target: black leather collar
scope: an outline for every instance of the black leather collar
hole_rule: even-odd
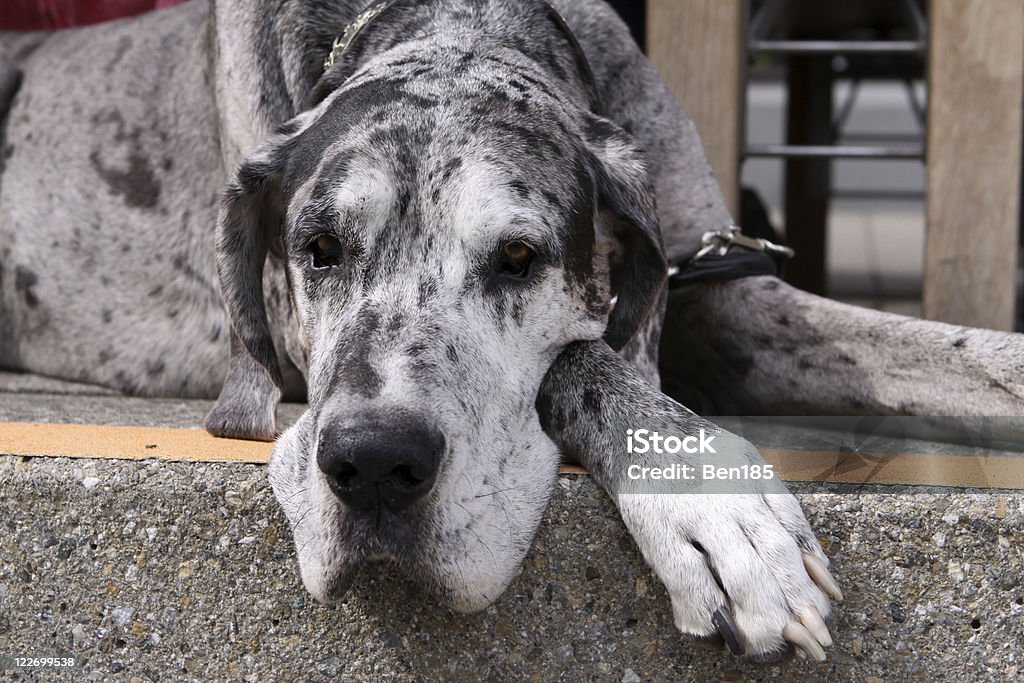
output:
[[[764,239],[752,238],[744,235],[738,226],[730,226],[705,233],[700,248],[670,263],[669,280],[669,289],[676,289],[700,282],[727,281],[748,277],[767,275],[781,277],[787,260],[795,255],[793,250]]]

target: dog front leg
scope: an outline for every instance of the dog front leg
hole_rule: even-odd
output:
[[[662,385],[665,392],[702,414],[735,415],[1024,415],[1024,335],[981,330],[899,316],[848,305],[805,293],[769,276],[719,283],[699,284],[671,292],[660,349]]]
[[[676,627],[692,637],[726,644],[735,652],[762,659],[776,658],[794,644],[814,659],[824,659],[824,647],[832,643],[824,621],[831,609],[827,595],[842,597],[827,568],[828,561],[796,501],[777,480],[668,488],[634,482],[633,466],[702,467],[701,458],[683,455],[635,456],[627,452],[628,429],[645,429],[665,435],[713,436],[715,454],[707,463],[764,468],[765,463],[752,444],[712,425],[654,389],[639,373],[603,342],[578,342],[565,349],[546,377],[536,402],[544,429],[564,453],[584,465],[615,502],[645,558],[669,591]]]

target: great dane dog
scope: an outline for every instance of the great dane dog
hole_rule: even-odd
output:
[[[659,382],[681,402],[703,413],[1022,413],[1021,338],[865,312],[804,294],[769,276],[667,291],[666,265],[698,246],[702,233],[732,223],[692,125],[610,8],[599,0],[402,0],[364,5],[361,0],[196,0],[170,10],[80,31],[0,36],[0,289],[0,365],[152,396],[220,397],[206,424],[217,435],[272,440],[279,399],[308,397],[309,411],[278,439],[269,477],[293,528],[304,584],[320,600],[338,599],[362,566],[383,559],[396,562],[459,610],[480,610],[502,594],[528,549],[555,482],[561,455],[579,460],[610,493],[648,562],[667,587],[678,629],[763,659],[797,648],[824,659],[830,600],[841,596],[820,546],[792,495],[751,491],[676,496],[621,488],[627,426],[690,435],[703,428],[740,461],[760,462],[754,447],[717,429],[659,391]]]

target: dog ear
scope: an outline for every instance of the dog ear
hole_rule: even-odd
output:
[[[601,217],[604,221],[605,238],[614,243],[609,264],[613,296],[618,297],[610,315],[604,338],[613,349],[620,350],[638,333],[653,310],[666,283],[668,268],[661,235],[654,193],[646,168],[646,157],[625,131],[606,119],[593,116],[586,130],[587,142],[594,159]]]
[[[275,413],[284,389],[284,382],[270,330],[264,299],[263,277],[264,265],[271,243],[280,232],[284,216],[281,180],[290,149],[291,138],[283,140],[278,138],[250,155],[238,168],[224,193],[218,219],[216,242],[218,271],[222,295],[231,323],[231,335],[229,369],[217,403],[205,420],[206,429],[215,436],[270,441],[276,437]]]

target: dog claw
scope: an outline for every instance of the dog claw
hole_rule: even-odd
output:
[[[800,613],[800,620],[804,626],[823,647],[830,647],[833,643],[831,636],[828,629],[818,611],[814,607],[806,606]]]
[[[826,661],[826,655],[821,645],[803,625],[797,622],[790,622],[783,630],[783,637],[812,659],[816,661]]]
[[[712,621],[721,636],[731,652],[735,655],[744,655],[745,649],[740,639],[736,625],[730,612],[727,607],[721,607],[712,615]]]
[[[823,561],[818,557],[808,554],[804,554],[803,559],[804,565],[807,572],[817,585],[836,602],[842,602],[844,598],[843,594],[838,584],[827,568]]]

